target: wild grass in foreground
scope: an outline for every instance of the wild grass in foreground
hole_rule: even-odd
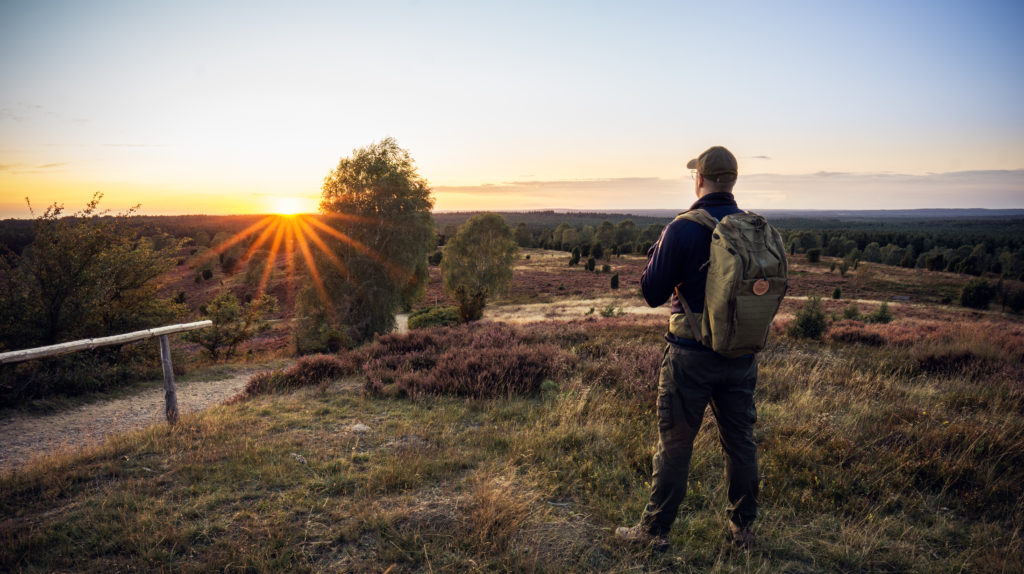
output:
[[[312,359],[263,389],[277,392],[302,380],[311,386],[286,394],[261,394],[184,419],[173,429],[160,426],[117,438],[87,453],[50,459],[0,481],[0,569],[7,571],[101,570],[442,571],[1006,572],[1024,563],[1020,526],[1024,521],[1024,408],[1020,351],[1005,344],[1023,332],[1018,324],[993,324],[1005,335],[996,354],[988,342],[940,329],[944,342],[929,342],[928,330],[918,324],[920,343],[875,345],[843,342],[815,343],[779,337],[762,357],[758,425],[763,481],[758,546],[746,553],[726,545],[723,462],[710,414],[696,444],[690,490],[671,538],[673,549],[663,555],[617,545],[610,535],[615,526],[634,523],[646,498],[655,434],[653,411],[656,372],[662,349],[660,320],[619,317],[571,325],[544,323],[517,328],[480,325],[471,333],[436,329],[432,345],[419,344],[419,360],[402,368],[429,377],[442,355],[475,336],[553,349],[570,357],[548,382],[485,398],[421,392],[377,394],[361,374],[336,379],[335,360],[351,368],[350,357]],[[363,363],[409,354],[394,338],[361,350]],[[955,348],[970,350],[961,363],[934,363],[929,358]],[[905,336],[898,321],[876,336]]]

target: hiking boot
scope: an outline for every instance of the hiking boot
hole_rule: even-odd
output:
[[[615,538],[633,544],[646,545],[657,551],[666,551],[669,547],[669,542],[666,536],[658,536],[650,533],[646,528],[639,524],[631,527],[618,527],[615,532]]]
[[[749,525],[742,527],[731,521],[729,523],[729,530],[731,535],[731,539],[734,545],[741,549],[746,550],[750,549],[754,545],[755,537],[752,529]]]

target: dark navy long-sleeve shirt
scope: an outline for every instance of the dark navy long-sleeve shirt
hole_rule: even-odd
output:
[[[665,227],[658,241],[647,253],[647,265],[641,277],[641,288],[648,306],[657,307],[671,299],[671,313],[682,313],[683,309],[673,290],[678,285],[690,308],[697,316],[703,312],[707,269],[702,267],[708,261],[710,254],[711,230],[693,221],[676,219]],[[719,192],[706,195],[695,202],[690,209],[703,209],[719,221],[727,215],[743,212],[737,205],[733,193]],[[709,350],[695,340],[679,338],[667,333],[666,338],[669,342],[679,346]]]

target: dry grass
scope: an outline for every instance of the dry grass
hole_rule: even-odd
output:
[[[1024,338],[1019,320],[986,312],[983,323],[965,326],[962,312],[938,307],[908,317],[907,307],[892,305],[898,320],[886,325],[836,324],[833,340],[819,343],[775,336],[760,360],[757,431],[763,476],[759,544],[747,553],[726,544],[724,464],[710,415],[696,443],[689,491],[665,556],[619,545],[610,537],[614,527],[635,522],[646,499],[655,437],[654,396],[664,317],[638,315],[525,324],[514,327],[517,345],[553,348],[572,356],[571,367],[525,396],[474,398],[437,394],[392,399],[362,392],[330,359],[312,359],[289,375],[312,386],[283,394],[260,395],[183,419],[175,429],[161,426],[121,436],[88,451],[43,458],[24,471],[0,479],[0,571],[174,571],[609,572],[1017,572],[1024,561],[1020,524],[1024,523]],[[509,336],[507,327],[481,325],[494,340]]]

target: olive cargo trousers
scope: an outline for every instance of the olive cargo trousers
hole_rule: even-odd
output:
[[[727,458],[726,466],[730,520],[741,526],[748,526],[757,515],[759,479],[756,445],[753,439],[753,427],[757,417],[753,397],[757,376],[756,356],[751,355],[730,359],[716,354],[684,349],[668,344],[661,366],[658,401],[659,443],[653,462],[653,483],[650,498],[640,522],[654,535],[667,536],[687,489],[687,481],[694,440],[700,428],[706,408],[710,402],[719,430],[721,443]]]

